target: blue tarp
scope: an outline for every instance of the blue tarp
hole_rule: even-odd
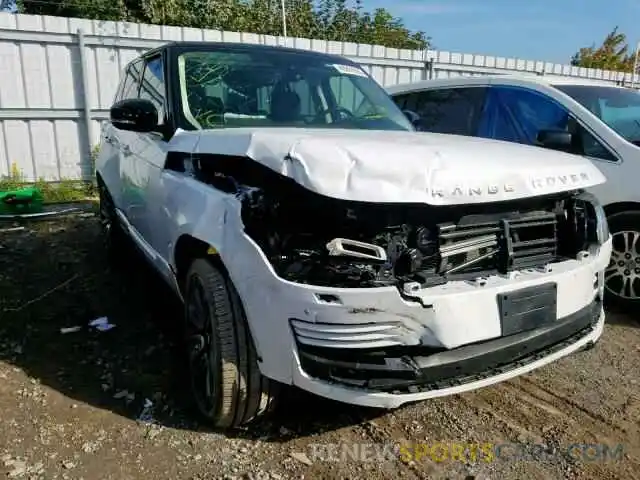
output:
[[[478,136],[513,142],[529,144],[535,144],[538,132],[543,129],[566,129],[569,117],[567,112],[558,105],[552,102],[547,98],[527,90],[516,88],[488,88],[483,112],[478,129]]]

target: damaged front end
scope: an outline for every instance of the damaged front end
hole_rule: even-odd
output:
[[[415,205],[348,203],[308,194],[301,189],[290,196],[264,191],[257,192],[246,200],[244,214],[246,232],[261,246],[279,275],[288,280],[322,286],[343,287],[372,287],[396,285],[404,292],[408,284],[421,288],[444,284],[450,281],[511,272],[517,270],[542,267],[554,262],[576,257],[578,253],[597,241],[593,209],[581,200],[569,195],[499,205],[442,207]]]
[[[475,331],[475,340],[459,318],[453,321],[437,317],[433,306],[425,304],[411,293],[461,280],[477,280],[493,276],[507,277],[510,272],[529,270],[545,271],[554,263],[583,258],[609,237],[602,209],[591,196],[575,191],[511,201],[459,206],[436,206],[423,204],[371,203],[340,200],[313,193],[287,178],[244,157],[202,155],[191,157],[174,169],[189,170],[198,179],[239,199],[245,232],[258,245],[280,279],[314,286],[364,290],[379,287],[396,287],[400,296],[418,308],[415,319],[407,316],[395,321],[364,309],[353,322],[312,321],[300,314],[299,318],[287,318],[296,342],[301,369],[311,377],[382,392],[418,392],[446,388],[488,377],[553,354],[593,331],[602,307],[597,299],[574,314],[557,320],[541,329],[500,334],[498,317],[492,335]],[[431,321],[445,323],[460,333],[451,349],[435,341],[426,341]],[[319,303],[332,304],[331,295],[319,295]],[[556,294],[538,290],[536,295]],[[598,288],[597,278],[593,284],[594,293]]]
[[[596,201],[577,191],[507,202],[454,206],[436,206],[421,204],[386,204],[347,201],[319,195],[301,187],[295,182],[243,157],[201,155],[190,157],[190,167],[197,178],[219,189],[235,195],[242,200],[242,217],[246,233],[259,245],[279,276],[290,281],[320,286],[351,288],[367,288],[397,286],[401,292],[444,284],[448,282],[508,273],[516,270],[540,268],[555,262],[577,258],[579,252],[589,250],[590,245],[601,243],[603,216]]]

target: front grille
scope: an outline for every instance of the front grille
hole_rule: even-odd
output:
[[[546,264],[556,260],[558,251],[558,239],[557,216],[547,212],[511,221],[503,219],[504,249],[508,255],[503,269],[507,271],[533,267]]]
[[[382,204],[347,202],[309,208],[278,211],[271,219],[265,214],[245,221],[254,225],[246,231],[264,250],[278,275],[290,281],[323,286],[350,288],[369,288],[396,285],[402,293],[416,287],[427,288],[453,281],[475,280],[519,270],[545,268],[550,264],[576,258],[580,251],[586,250],[602,236],[594,206],[570,192],[519,200],[466,205],[436,206],[420,204]],[[352,245],[367,244],[367,251],[378,252],[373,256],[334,247],[346,241]],[[278,206],[300,206],[302,202],[290,201]]]
[[[558,260],[558,215],[554,212],[539,211],[522,214],[510,214],[501,218],[481,216],[463,216],[457,224],[438,225],[438,239],[440,261],[439,272],[447,274],[458,274],[494,270],[503,274],[513,270],[539,267]]]

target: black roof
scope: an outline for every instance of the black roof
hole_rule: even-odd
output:
[[[207,51],[232,50],[237,52],[246,51],[257,52],[255,51],[274,52],[281,52],[305,56],[308,58],[316,58],[321,61],[344,63],[356,65],[356,63],[343,56],[302,49],[278,46],[230,42],[210,42],[188,41],[173,41],[160,46],[146,52],[141,56],[145,56],[165,50],[170,51]]]

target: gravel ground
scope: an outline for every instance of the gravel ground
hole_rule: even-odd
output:
[[[314,478],[495,478],[513,479],[584,478],[640,478],[640,374],[637,368],[640,346],[640,321],[610,312],[604,336],[594,349],[576,354],[518,379],[462,395],[420,403],[391,412],[349,407],[291,390],[276,415],[249,429],[229,434],[213,431],[195,422],[189,406],[182,365],[174,341],[181,312],[163,285],[135,258],[127,259],[120,272],[109,269],[96,220],[90,216],[27,225],[24,231],[3,232],[7,225],[0,225],[0,471],[10,478],[117,479],[141,478],[172,479],[254,478],[259,479]],[[470,455],[471,444],[509,444],[498,458]],[[391,455],[392,447],[413,445],[422,458]],[[92,320],[105,316],[116,328],[103,332],[86,325]],[[466,456],[442,457],[458,448],[466,448]],[[77,331],[62,333],[61,328],[78,327]],[[527,457],[515,456],[515,451],[529,452]],[[570,445],[595,445],[590,450]],[[608,454],[596,445],[611,446]]]

